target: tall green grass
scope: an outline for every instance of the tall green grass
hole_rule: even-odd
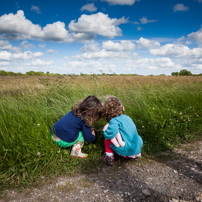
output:
[[[104,150],[104,141],[102,133],[102,128],[106,122],[102,119],[95,124],[95,128],[97,129],[95,142],[84,146],[84,151],[91,156],[87,159],[74,159],[70,158],[70,154],[71,148],[67,149],[61,149],[51,140],[49,131],[53,124],[68,112],[73,104],[91,94],[96,96],[103,102],[106,95],[113,95],[119,97],[125,107],[125,114],[130,116],[136,124],[139,135],[142,136],[144,142],[143,153],[149,154],[169,149],[182,142],[194,139],[200,130],[202,132],[202,81],[201,77],[174,78],[164,77],[145,77],[115,76],[101,77],[97,76],[79,77],[40,77],[34,80],[34,84],[29,82],[22,84],[15,88],[9,86],[0,92],[0,140],[1,144],[0,149],[0,186],[16,186],[27,185],[38,180],[40,176],[56,176],[61,174],[65,174],[81,172],[90,172],[102,166],[99,160]]]

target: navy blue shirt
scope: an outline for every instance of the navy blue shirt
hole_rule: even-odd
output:
[[[87,126],[83,120],[79,117],[75,116],[73,113],[73,111],[71,111],[68,113],[58,121],[55,123],[51,129],[51,132],[61,139],[62,140],[70,143],[75,141],[78,137],[79,136],[79,132],[82,131],[84,138],[85,141],[90,142],[95,140],[95,136],[93,135],[91,131],[91,127]]]

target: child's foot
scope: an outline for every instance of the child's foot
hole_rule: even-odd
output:
[[[114,163],[114,156],[107,156],[106,154],[100,159],[103,160],[107,165],[112,166]]]
[[[70,154],[71,157],[75,157],[76,159],[76,157],[83,158],[87,158],[88,156],[88,154],[85,154],[81,152],[81,145],[79,144],[74,144],[72,148],[72,150]]]

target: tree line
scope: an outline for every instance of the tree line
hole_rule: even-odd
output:
[[[67,75],[72,76],[76,76],[76,74],[64,74],[54,73],[46,72],[46,73],[39,71],[37,72],[33,71],[29,71],[25,73],[16,73],[9,71],[0,70],[0,76],[61,76],[61,75],[65,76]],[[202,73],[198,74],[193,74],[189,71],[185,69],[184,69],[179,72],[173,72],[172,71],[171,76],[202,76]],[[108,75],[112,76],[113,75],[120,75],[120,76],[124,75],[128,75],[141,76],[137,74],[118,74],[114,73],[112,74],[108,74],[101,72],[101,74],[93,74],[94,75],[101,75],[103,76]],[[80,76],[85,76],[92,75],[92,74],[88,74],[80,73]],[[162,74],[158,76],[167,76],[164,74]],[[154,75],[150,75],[148,76],[152,76]]]

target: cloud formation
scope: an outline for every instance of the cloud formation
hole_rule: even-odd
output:
[[[140,20],[141,24],[146,24],[150,23],[157,22],[157,20],[149,20],[145,17],[142,17]]]
[[[202,47],[202,28],[200,29],[196,32],[191,32],[193,33],[188,34],[188,38],[191,40],[196,40],[199,46]]]
[[[179,3],[177,4],[173,7],[174,12],[181,11],[188,11],[189,9],[189,7],[184,5],[184,4]]]
[[[31,4],[31,9],[29,9],[39,14],[41,13],[40,8],[36,6],[32,5]]]
[[[202,56],[202,48],[195,48],[191,49],[188,47],[181,44],[167,44],[157,49],[151,49],[150,52],[153,55],[163,56],[179,58],[201,58]]]
[[[140,1],[138,0],[102,0],[100,1],[105,1],[109,3],[111,5],[127,5],[132,6],[136,1]]]
[[[7,60],[5,61],[10,60],[17,60],[19,59],[24,60],[28,60],[42,56],[44,54],[41,52],[36,52],[32,53],[31,51],[22,52],[18,53],[13,53],[6,51],[0,51],[0,60],[4,61]]]
[[[108,51],[131,51],[135,49],[135,44],[130,41],[126,41],[124,40],[120,42],[121,43],[117,42],[109,41],[103,42],[102,46],[103,48],[104,49]]]
[[[94,12],[98,10],[97,9],[94,4],[95,3],[90,3],[92,4],[87,4],[83,6],[80,10],[82,11],[86,11],[85,10],[90,12]]]
[[[74,20],[71,21],[68,27],[71,32],[80,33],[82,33],[94,35],[100,35],[109,38],[113,38],[116,36],[122,36],[122,30],[117,26],[128,22],[128,20],[123,17],[119,19],[115,18],[109,18],[108,15],[107,15],[100,12],[95,14],[89,15],[85,15],[85,14],[80,17],[77,22]]]
[[[160,47],[160,43],[156,41],[147,39],[142,37],[137,41],[138,47],[137,45],[138,49],[146,48],[149,49],[159,48]]]
[[[77,22],[73,19],[69,24],[69,29],[72,33],[66,30],[66,26],[64,22],[57,21],[51,24],[47,24],[44,28],[36,24],[33,24],[30,20],[26,19],[23,11],[19,10],[17,14],[9,13],[11,14],[6,14],[0,17],[0,39],[15,40],[37,39],[47,41],[70,42],[81,40],[91,40],[97,36],[95,35],[100,35],[104,37],[111,38],[118,36],[122,36],[122,30],[118,26],[121,24],[128,23],[128,20],[123,17],[119,19],[115,18],[111,18],[107,15],[100,12],[92,15],[81,15]]]
[[[71,42],[73,41],[69,33],[65,28],[65,24],[64,23],[59,21],[52,24],[47,24],[43,29],[38,25],[33,24],[30,20],[26,19],[22,10],[18,10],[16,14],[11,13],[7,15],[7,14],[4,15],[0,17],[0,34],[4,34],[2,38],[6,38],[11,39],[12,37],[17,40],[36,38],[44,40],[62,41]]]

